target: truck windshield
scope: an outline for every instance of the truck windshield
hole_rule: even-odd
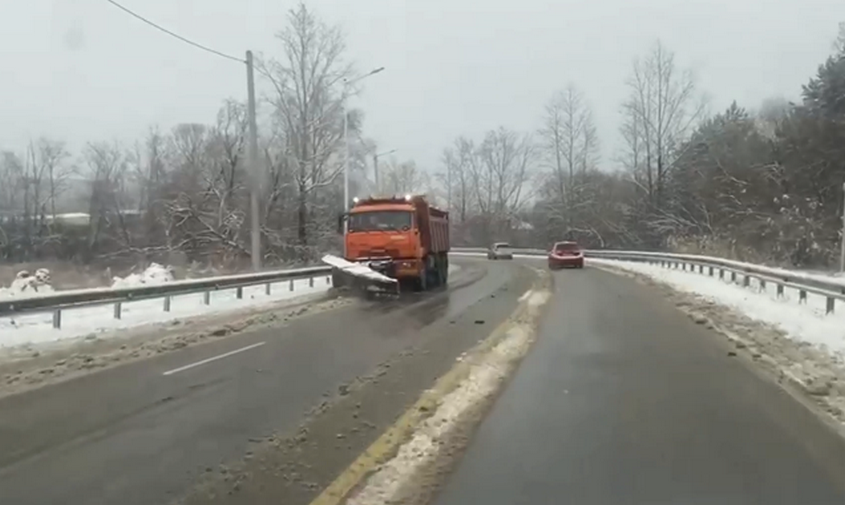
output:
[[[410,229],[412,224],[412,217],[411,212],[405,211],[373,211],[369,212],[352,213],[349,217],[349,221],[348,228],[350,232],[368,231],[389,230],[406,231]]]

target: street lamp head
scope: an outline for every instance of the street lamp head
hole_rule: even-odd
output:
[[[368,74],[371,75],[372,75],[380,72],[386,69],[382,66],[373,70]]]

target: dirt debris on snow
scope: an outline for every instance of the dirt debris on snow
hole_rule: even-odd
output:
[[[804,397],[838,423],[841,432],[845,434],[845,384],[845,361],[841,356],[810,344],[788,338],[783,331],[769,324],[755,320],[735,310],[695,294],[678,291],[645,275],[612,267],[601,265],[603,269],[633,278],[640,282],[658,289],[697,324],[702,324],[725,337],[729,346],[728,356],[742,356],[773,377],[781,384],[797,392],[802,393]]]
[[[91,335],[85,338],[58,342],[52,345],[40,344],[36,350],[32,345],[4,350],[0,364],[0,396],[18,393],[124,363],[143,359],[210,341],[235,335],[264,326],[283,325],[293,319],[334,309],[350,304],[352,300],[329,295],[321,294],[286,300],[273,305],[247,309],[235,314],[209,315],[176,320],[123,330],[115,330],[114,335]]]

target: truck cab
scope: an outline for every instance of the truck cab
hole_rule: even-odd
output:
[[[353,208],[345,215],[344,258],[349,262],[365,264],[375,271],[399,280],[411,280],[421,289],[427,289],[429,285],[445,284],[447,280],[449,240],[448,213],[430,206],[423,196],[404,195],[387,197],[373,197],[353,200]]]

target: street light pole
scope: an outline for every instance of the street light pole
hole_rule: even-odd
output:
[[[256,102],[255,95],[253,53],[248,50],[246,56],[248,95],[248,132],[247,157],[248,171],[251,175],[251,189],[250,193],[251,213],[251,253],[252,267],[254,271],[260,271],[262,255],[261,249],[259,196],[263,171],[259,169],[258,157],[257,134]]]

